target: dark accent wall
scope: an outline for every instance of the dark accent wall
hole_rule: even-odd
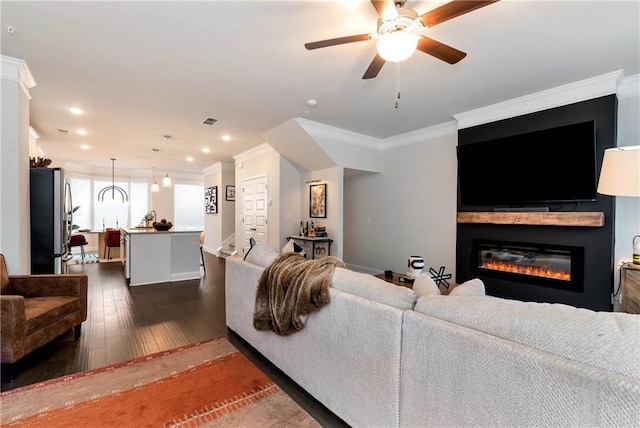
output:
[[[456,282],[460,283],[475,276],[470,271],[471,239],[502,239],[508,241],[577,246],[585,247],[584,292],[578,292],[542,287],[531,284],[519,283],[481,276],[489,295],[528,301],[561,303],[598,310],[612,311],[611,295],[613,283],[614,197],[598,194],[596,201],[590,202],[555,204],[531,204],[535,206],[546,205],[552,211],[605,212],[605,223],[603,227],[534,226],[512,225],[470,224],[459,223],[457,227],[456,272]],[[458,144],[463,145],[595,119],[596,131],[597,176],[599,176],[605,149],[616,146],[617,101],[616,94],[602,97],[460,130],[458,134]],[[462,205],[458,196],[458,211],[493,211],[494,206],[476,206]],[[497,173],[487,171],[488,176]]]

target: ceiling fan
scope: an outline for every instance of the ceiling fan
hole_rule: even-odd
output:
[[[455,64],[465,57],[466,53],[430,38],[416,33],[426,27],[430,27],[498,1],[499,0],[454,0],[421,15],[408,8],[404,8],[405,0],[370,0],[379,15],[376,33],[371,33],[348,36],[314,42],[306,43],[305,48],[309,50],[349,43],[374,39],[378,40],[377,47],[378,51],[362,78],[367,79],[375,78],[386,61],[398,62],[408,58],[416,49],[433,56],[450,64]]]

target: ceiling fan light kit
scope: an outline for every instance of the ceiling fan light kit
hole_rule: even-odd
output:
[[[377,53],[362,78],[369,79],[376,77],[386,61],[399,62],[407,59],[417,50],[437,58],[450,64],[455,64],[466,56],[464,52],[417,33],[426,27],[430,27],[496,2],[499,0],[455,0],[438,7],[421,15],[411,9],[404,8],[405,0],[370,0],[379,16],[376,34],[364,34],[334,38],[305,44],[305,48],[309,50],[366,40],[377,39]]]
[[[396,31],[385,35],[378,39],[377,46],[377,51],[381,57],[387,61],[394,62],[400,62],[409,58],[415,51],[418,44],[418,38],[412,33],[404,31]]]

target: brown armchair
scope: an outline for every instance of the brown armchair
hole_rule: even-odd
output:
[[[8,275],[4,256],[0,253],[0,334],[1,348],[0,361],[3,365],[3,377],[13,381],[13,371],[11,365],[30,352],[56,338],[67,331],[74,329],[75,339],[80,337],[81,323],[87,319],[87,294],[88,278],[86,274],[68,274]]]

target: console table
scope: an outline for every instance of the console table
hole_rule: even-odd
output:
[[[326,255],[328,256],[331,255],[330,251],[333,240],[327,237],[311,237],[296,235],[287,236],[287,240],[302,241],[302,246],[304,246],[306,254],[310,254],[308,253],[306,244],[310,244],[311,248],[311,259],[315,259],[316,253],[316,244],[321,244],[318,252],[323,252],[323,256]],[[325,245],[327,249],[326,254],[324,254]]]

